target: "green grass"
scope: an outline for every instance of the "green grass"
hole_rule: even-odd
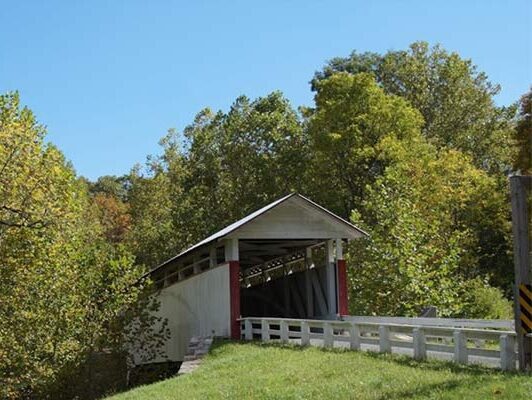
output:
[[[406,357],[357,352],[258,344],[222,342],[215,345],[200,367],[193,373],[142,387],[108,398],[110,400],[187,399],[402,399],[458,399],[462,400],[481,399],[532,399],[532,377],[528,375],[504,373],[482,367],[462,366],[438,361],[418,362]]]

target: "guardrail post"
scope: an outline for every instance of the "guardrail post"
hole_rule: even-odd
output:
[[[285,321],[280,321],[280,336],[281,342],[286,343],[288,343],[288,323]]]
[[[301,345],[306,346],[310,345],[310,333],[309,326],[308,322],[304,321],[302,321],[301,324]]]
[[[269,323],[267,320],[263,319],[261,322],[261,337],[262,341],[266,341],[265,342],[270,340],[269,329]]]
[[[324,334],[323,341],[324,347],[328,348],[332,348],[334,339],[333,336],[333,329],[330,323],[329,324],[328,322],[324,324]]]
[[[500,336],[500,355],[501,369],[506,371],[510,371],[515,370],[516,366],[515,349],[515,338],[511,335],[504,334]]]
[[[390,332],[389,327],[384,325],[380,325],[378,330],[379,334],[379,351],[382,353],[390,353],[391,351]]]
[[[453,332],[454,346],[454,361],[463,364],[467,364],[468,359],[467,346],[467,339],[464,333],[457,330]]]
[[[360,330],[358,325],[356,324],[352,324],[349,329],[350,343],[350,349],[355,350],[359,350],[360,348]]]
[[[426,359],[426,344],[425,335],[423,329],[418,327],[413,330],[413,343],[414,359],[421,360]]]
[[[516,338],[518,351],[519,369],[523,371],[528,370],[532,370],[532,338],[526,334],[530,334],[530,320],[527,316],[528,310],[526,306],[522,308],[520,300],[526,305],[530,305],[528,293],[530,289],[529,285],[532,283],[532,260],[530,238],[532,228],[530,226],[530,205],[529,201],[532,190],[532,176],[522,176],[516,175],[509,178],[510,182],[512,215],[513,246],[515,279],[514,294],[514,311]],[[522,293],[524,297],[520,296]]]
[[[248,341],[253,339],[252,324],[253,323],[249,320],[247,319],[245,320],[244,321],[244,325],[245,331],[244,336],[245,334],[245,340],[249,340]]]

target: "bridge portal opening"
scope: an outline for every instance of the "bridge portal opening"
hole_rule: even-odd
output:
[[[338,308],[337,277],[335,267],[327,271],[327,241],[323,239],[278,239],[256,240],[248,239],[239,241],[240,265],[240,310],[242,317],[270,317],[307,319],[316,318],[325,318],[337,313]],[[332,279],[335,285],[327,285],[328,279]],[[335,291],[329,294],[329,290]]]

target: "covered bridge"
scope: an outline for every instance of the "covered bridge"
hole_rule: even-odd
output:
[[[159,289],[158,295],[161,302],[160,314],[168,320],[171,338],[167,341],[165,351],[167,360],[182,362],[188,342],[192,336],[216,336],[240,338],[240,327],[239,318],[248,316],[259,317],[276,317],[316,319],[335,319],[348,313],[346,265],[343,255],[344,242],[364,236],[365,232],[300,194],[290,194],[260,209],[219,231],[165,262],[150,272]]]

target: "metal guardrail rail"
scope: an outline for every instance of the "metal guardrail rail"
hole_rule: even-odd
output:
[[[414,317],[391,317],[369,316],[352,316],[342,316],[342,320],[354,322],[362,321],[363,322],[369,322],[388,323],[412,325],[431,326],[438,326],[460,328],[499,329],[510,331],[514,331],[514,320],[499,320],[477,319],[448,318]]]
[[[242,338],[246,340],[259,339],[263,341],[279,341],[283,343],[291,343],[329,347],[342,347],[354,350],[376,350],[383,353],[393,353],[410,354],[416,359],[426,359],[428,354],[437,358],[450,358],[455,362],[465,364],[473,361],[499,367],[507,371],[516,369],[516,335],[514,331],[502,330],[499,324],[495,324],[495,329],[490,329],[490,325],[481,323],[484,328],[472,328],[416,324],[416,320],[424,318],[409,318],[411,323],[397,323],[371,320],[373,318],[356,317],[352,320],[312,320],[277,318],[261,318],[248,317],[240,319]]]

